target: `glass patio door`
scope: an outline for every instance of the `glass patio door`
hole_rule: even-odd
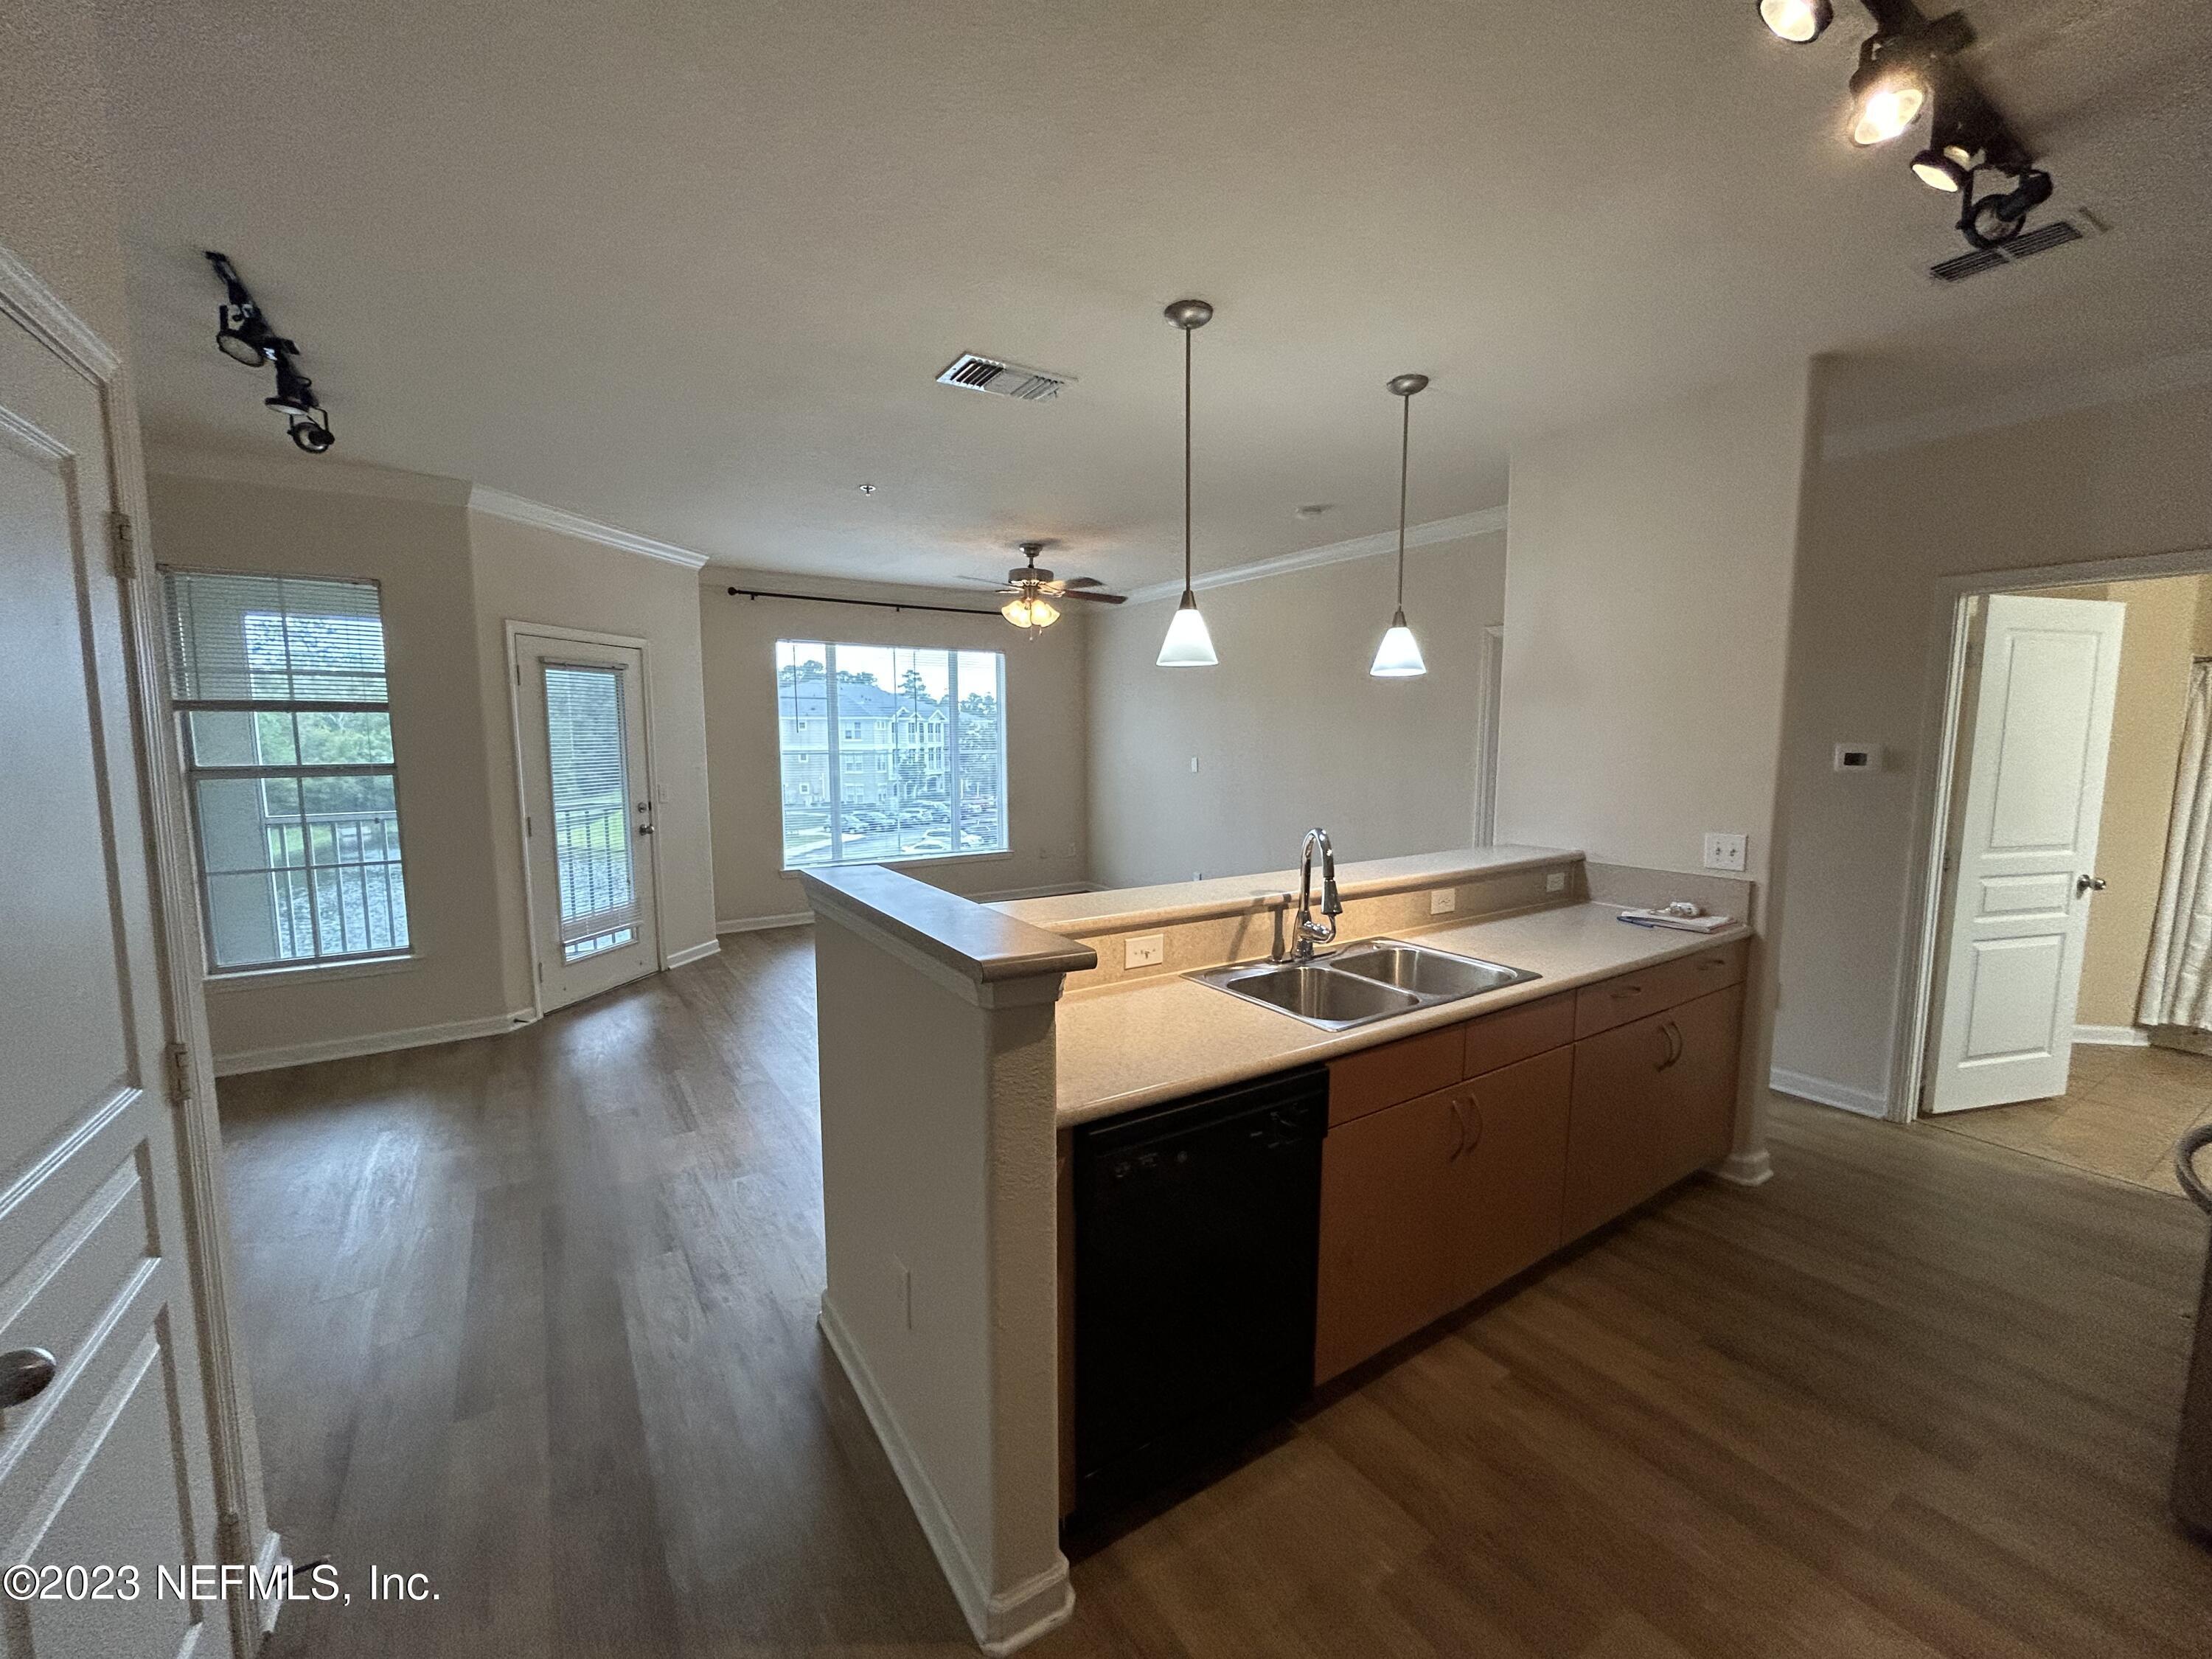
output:
[[[522,634],[516,636],[517,692],[521,738],[526,841],[541,1009],[548,1011],[656,970],[659,964],[653,895],[653,805],[647,758],[642,653],[638,649]]]

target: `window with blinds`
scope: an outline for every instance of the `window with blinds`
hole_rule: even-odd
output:
[[[215,972],[399,955],[410,950],[380,592],[374,582],[165,569],[171,695],[195,823],[210,969]]]

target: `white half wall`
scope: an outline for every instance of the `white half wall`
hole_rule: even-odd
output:
[[[1213,669],[1161,670],[1154,662],[1175,601],[1133,604],[1093,620],[1090,670],[1090,835],[1092,878],[1109,888],[1273,870],[1294,861],[1304,831],[1318,823],[1329,830],[1340,859],[1364,860],[1463,847],[1472,841],[1484,629],[1504,616],[1505,535],[1495,531],[1408,552],[1406,605],[1430,672],[1421,678],[1376,681],[1366,671],[1393,609],[1394,558],[1368,557],[1204,590],[1200,599],[1220,661]]]

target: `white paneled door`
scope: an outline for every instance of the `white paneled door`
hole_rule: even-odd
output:
[[[232,1654],[230,1623],[223,1603],[163,1594],[159,1574],[222,1560],[192,1282],[185,1257],[177,1123],[168,1086],[164,988],[155,933],[155,881],[146,830],[123,586],[110,561],[108,458],[97,388],[10,320],[0,319],[0,745],[6,772],[0,791],[0,1567],[34,1569],[29,1596],[15,1583],[0,1600],[0,1652],[12,1659],[149,1659]]]
[[[1955,842],[1936,1053],[1926,1109],[1942,1112],[2052,1097],[2066,1091],[2094,868],[2125,609],[2120,603],[1997,595],[1985,600],[1967,679],[1968,715],[1960,742],[1964,793]]]
[[[659,965],[654,896],[653,801],[647,760],[644,654],[639,647],[517,632],[513,645],[527,862],[541,1010],[551,1010],[656,970]]]

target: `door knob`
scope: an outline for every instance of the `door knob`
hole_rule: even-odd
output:
[[[2077,897],[2090,891],[2102,891],[2106,890],[2107,883],[2103,878],[2086,873],[2077,877],[2076,888]]]
[[[57,1372],[57,1361],[52,1352],[31,1346],[0,1354],[0,1408],[14,1407],[34,1399],[50,1384]]]

